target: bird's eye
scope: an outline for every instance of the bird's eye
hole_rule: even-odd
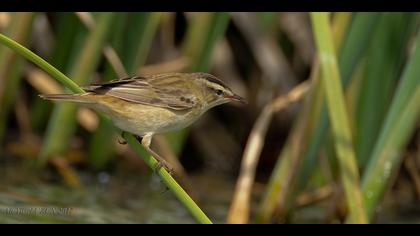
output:
[[[219,96],[221,96],[223,93],[223,91],[219,89],[220,90],[216,90],[216,94]]]

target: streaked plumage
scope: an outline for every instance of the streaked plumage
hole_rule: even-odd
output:
[[[110,117],[116,126],[123,130],[140,136],[151,135],[175,130],[183,128],[191,124],[206,111],[215,106],[234,100],[242,101],[242,98],[234,94],[223,82],[212,75],[204,73],[169,73],[142,77],[133,77],[114,80],[108,82],[97,84],[92,84],[84,88],[86,92],[85,94],[72,94],[40,95],[45,99],[70,101],[80,103],[104,113]]]
[[[152,136],[156,133],[161,133],[181,129],[191,124],[206,111],[215,106],[234,100],[244,102],[242,98],[232,92],[223,82],[212,75],[204,73],[168,73],[166,74],[155,75],[140,77],[133,77],[120,79],[98,84],[92,84],[84,88],[87,93],[81,94],[63,94],[39,95],[45,99],[75,102],[92,108],[108,115],[116,126],[125,131],[142,137],[141,143],[158,161],[158,169],[162,166],[171,171],[170,165],[161,157],[150,148]]]

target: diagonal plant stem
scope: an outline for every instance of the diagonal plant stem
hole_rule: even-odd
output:
[[[342,174],[341,175],[347,203],[350,215],[350,223],[366,223],[367,221],[362,195],[360,188],[360,182],[355,153],[353,146],[352,136],[344,99],[343,90],[340,81],[340,74],[336,57],[335,52],[331,29],[329,22],[329,18],[327,13],[311,13],[311,19],[321,67],[321,78],[320,82],[325,86],[326,98],[329,116],[332,125],[332,129],[336,153]]]
[[[58,80],[75,93],[84,93],[84,90],[81,88],[69,78],[43,59],[23,46],[2,34],[0,34],[0,43],[8,47],[43,69],[56,79]],[[157,172],[159,176],[166,185],[174,194],[177,198],[197,221],[198,223],[211,224],[212,222],[175,180],[164,168],[160,168],[158,172]],[[133,135],[129,134],[126,136],[128,143],[137,153],[141,147]],[[145,154],[142,158],[151,169],[154,169],[158,162],[153,157]]]
[[[57,69],[43,59],[32,52],[30,50],[2,34],[0,34],[0,42],[11,49],[15,51],[30,61],[37,65],[45,71],[47,71],[53,77],[63,84],[65,87],[69,88],[72,92],[77,93],[84,93],[84,90],[79,87],[78,85]]]

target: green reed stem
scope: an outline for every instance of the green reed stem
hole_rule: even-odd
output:
[[[84,90],[82,89],[74,82],[65,75],[50,64],[43,59],[32,52],[28,49],[2,34],[0,34],[0,43],[8,47],[18,53],[44,70],[51,74],[51,76],[55,78],[66,87],[70,89],[73,93],[84,93]]]
[[[317,46],[321,69],[321,78],[320,82],[325,86],[325,90],[329,116],[331,122],[337,158],[341,169],[341,177],[352,223],[366,223],[367,219],[362,196],[360,189],[360,183],[356,157],[355,154],[350,126],[345,103],[338,65],[335,52],[332,34],[329,22],[329,18],[327,13],[311,13],[311,17],[316,44]]]
[[[160,168],[157,173],[165,184],[166,184],[168,188],[172,190],[172,191],[178,199],[191,214],[199,223],[207,224],[211,224],[212,222],[196,204],[194,201],[182,188],[164,168]],[[140,155],[148,166],[153,170],[155,169],[158,164],[158,161],[150,155],[141,155],[140,154],[142,151],[142,146],[139,145],[136,138],[132,134],[125,136],[127,141],[136,153]]]
[[[23,46],[0,33],[0,43],[8,47],[18,53],[44,70],[54,78],[58,80],[75,93],[84,93],[84,90],[81,88],[69,78],[47,62]],[[172,191],[177,198],[197,221],[198,223],[211,224],[211,221],[176,181],[164,168],[160,168],[158,174],[167,187]],[[141,147],[132,134],[128,134],[126,137],[131,147],[137,152]],[[147,155],[143,155],[142,158],[151,169],[155,168],[158,162],[151,156]]]

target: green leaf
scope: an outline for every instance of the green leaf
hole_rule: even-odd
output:
[[[412,32],[410,23],[412,19],[412,14],[402,13],[387,13],[382,16],[375,31],[372,43],[369,49],[366,61],[366,69],[365,74],[361,81],[360,92],[357,96],[358,98],[356,117],[356,148],[359,166],[364,167],[368,161],[383,122],[386,112],[388,109],[400,71],[401,66],[404,60],[407,42]]]
[[[405,69],[391,104],[378,138],[376,142],[362,182],[364,200],[366,203],[367,216],[371,219],[386,190],[390,185],[395,174],[398,169],[403,157],[402,149],[406,146],[409,139],[412,135],[416,124],[418,121],[420,111],[420,107],[418,103],[420,100],[420,66],[420,37],[417,33],[416,45],[415,49]]]

